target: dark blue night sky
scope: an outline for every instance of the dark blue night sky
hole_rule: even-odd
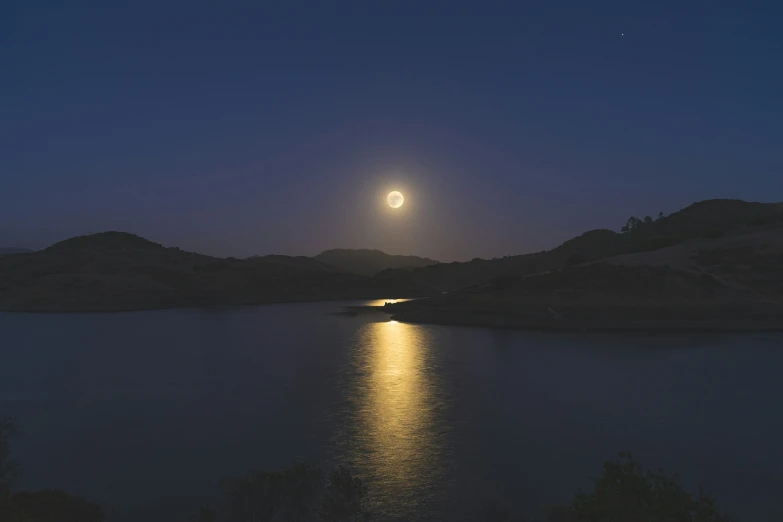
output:
[[[630,215],[669,213],[698,200],[720,197],[762,201],[783,201],[783,2],[717,2],[514,2],[500,6],[485,2],[320,2],[313,8],[269,9],[266,2],[50,2],[12,0],[0,9],[0,246],[42,247],[67,237],[106,230],[126,230],[165,244],[216,255],[313,254],[330,247],[366,247],[449,260],[523,253],[548,248],[591,228],[619,228]],[[380,197],[395,187],[406,193],[405,213],[384,211]]]

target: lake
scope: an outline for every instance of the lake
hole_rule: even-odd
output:
[[[662,336],[557,334],[396,323],[382,314],[348,317],[331,314],[352,303],[289,304],[227,309],[192,309],[109,314],[0,314],[0,415],[14,415],[22,431],[14,440],[14,456],[22,468],[19,489],[59,488],[108,505],[116,521],[172,521],[216,497],[219,479],[255,469],[283,469],[300,458],[325,466],[342,461],[367,483],[378,520],[469,520],[482,503],[504,504],[526,514],[537,515],[544,504],[566,502],[575,491],[588,489],[605,459],[627,450],[646,466],[680,472],[686,486],[702,485],[719,499],[719,504],[748,522],[783,520],[783,506],[776,498],[783,480],[783,335],[771,334]]]

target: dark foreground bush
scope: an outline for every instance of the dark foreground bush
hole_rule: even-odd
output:
[[[605,462],[602,474],[595,480],[595,486],[591,494],[577,494],[570,507],[579,522],[623,522],[628,521],[651,522],[731,522],[731,518],[727,515],[719,513],[714,499],[701,491],[695,498],[680,485],[677,475],[668,476],[662,471],[646,471],[627,453],[621,453],[616,460]]]
[[[694,497],[681,487],[677,475],[669,476],[662,471],[646,471],[627,453],[621,453],[616,460],[605,462],[601,475],[597,478],[592,493],[578,493],[568,505],[551,507],[546,512],[546,522],[732,522],[733,518],[719,512],[714,499],[700,491],[698,496]],[[494,507],[484,508],[482,515],[483,522],[522,522],[526,520],[507,509]]]
[[[31,492],[20,492],[11,496],[11,507],[19,522],[103,522],[106,518],[106,513],[103,507],[79,497],[74,496],[61,491],[49,490]]]
[[[0,522],[103,522],[106,518],[105,510],[100,506],[81,498],[59,491],[48,490],[35,492],[22,492],[12,493],[12,487],[17,475],[17,465],[10,460],[10,438],[17,433],[13,423],[8,419],[0,419]]]
[[[242,477],[225,479],[221,483],[221,496],[215,506],[207,506],[188,518],[188,522],[367,522],[373,517],[367,506],[367,488],[342,465],[325,477],[319,466],[306,463],[298,463],[288,469],[277,472],[253,471]],[[680,485],[677,475],[669,476],[662,471],[645,471],[628,453],[622,453],[616,460],[606,461],[591,493],[578,493],[569,504],[548,509],[546,521],[551,522],[732,522],[730,516],[719,513],[714,499],[700,491],[695,498]],[[60,491],[12,492],[12,486],[17,473],[16,465],[10,461],[9,439],[16,431],[11,421],[0,419],[0,522],[105,522],[107,513],[101,506]],[[505,508],[489,507],[475,517],[486,522],[519,522],[521,518]]]

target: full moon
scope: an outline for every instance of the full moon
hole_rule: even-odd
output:
[[[387,202],[390,207],[394,208],[398,208],[402,206],[404,201],[404,196],[398,191],[393,191],[388,194],[387,198]]]

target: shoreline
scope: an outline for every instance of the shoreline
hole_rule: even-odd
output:
[[[751,308],[733,310],[729,312],[709,306],[680,308],[673,304],[666,314],[650,313],[648,308],[630,306],[621,311],[602,310],[599,303],[589,304],[582,303],[580,307],[571,307],[566,314],[561,315],[546,307],[511,309],[487,309],[451,306],[447,307],[433,306],[389,306],[384,311],[395,321],[416,324],[429,324],[538,331],[565,332],[744,332],[770,332],[783,331],[783,315]]]
[[[397,322],[412,324],[429,324],[447,326],[477,327],[504,330],[518,330],[552,332],[619,333],[635,332],[666,333],[713,332],[717,333],[783,332],[783,319],[775,321],[744,319],[733,321],[727,321],[722,319],[704,320],[625,321],[621,320],[607,321],[575,320],[546,321],[540,320],[507,320],[503,318],[483,319],[475,318],[471,319],[439,317],[431,317],[425,318],[409,314],[394,314],[389,318]]]
[[[64,307],[60,308],[54,307],[18,308],[10,309],[0,308],[0,313],[17,314],[97,314],[126,313],[152,311],[198,309],[238,308],[280,304],[289,304],[350,301],[373,300],[387,299],[391,300],[404,299],[415,299],[419,297],[396,297],[369,295],[371,296],[346,296],[319,298],[307,297],[276,300],[261,300],[257,302],[235,303],[207,303],[152,305],[124,306]],[[349,308],[378,308],[380,312],[384,312],[383,306],[374,307],[363,305],[356,305]]]
[[[488,314],[486,310],[476,311],[457,308],[441,308],[434,306],[399,307],[400,303],[389,306],[377,305],[349,305],[333,312],[332,315],[387,314],[391,320],[403,323],[486,328],[502,330],[519,330],[549,332],[593,333],[672,333],[707,332],[720,333],[783,332],[783,316],[774,317],[710,317],[695,319],[682,318],[656,319],[644,319],[616,318],[612,319],[580,318],[569,319],[493,312]],[[276,304],[337,303],[343,301],[390,299],[417,299],[406,297],[341,297],[331,298],[310,298],[263,301],[248,303],[205,304],[113,307],[44,308],[0,310],[0,313],[15,314],[96,314],[133,313],[149,311],[228,308],[235,309]]]

